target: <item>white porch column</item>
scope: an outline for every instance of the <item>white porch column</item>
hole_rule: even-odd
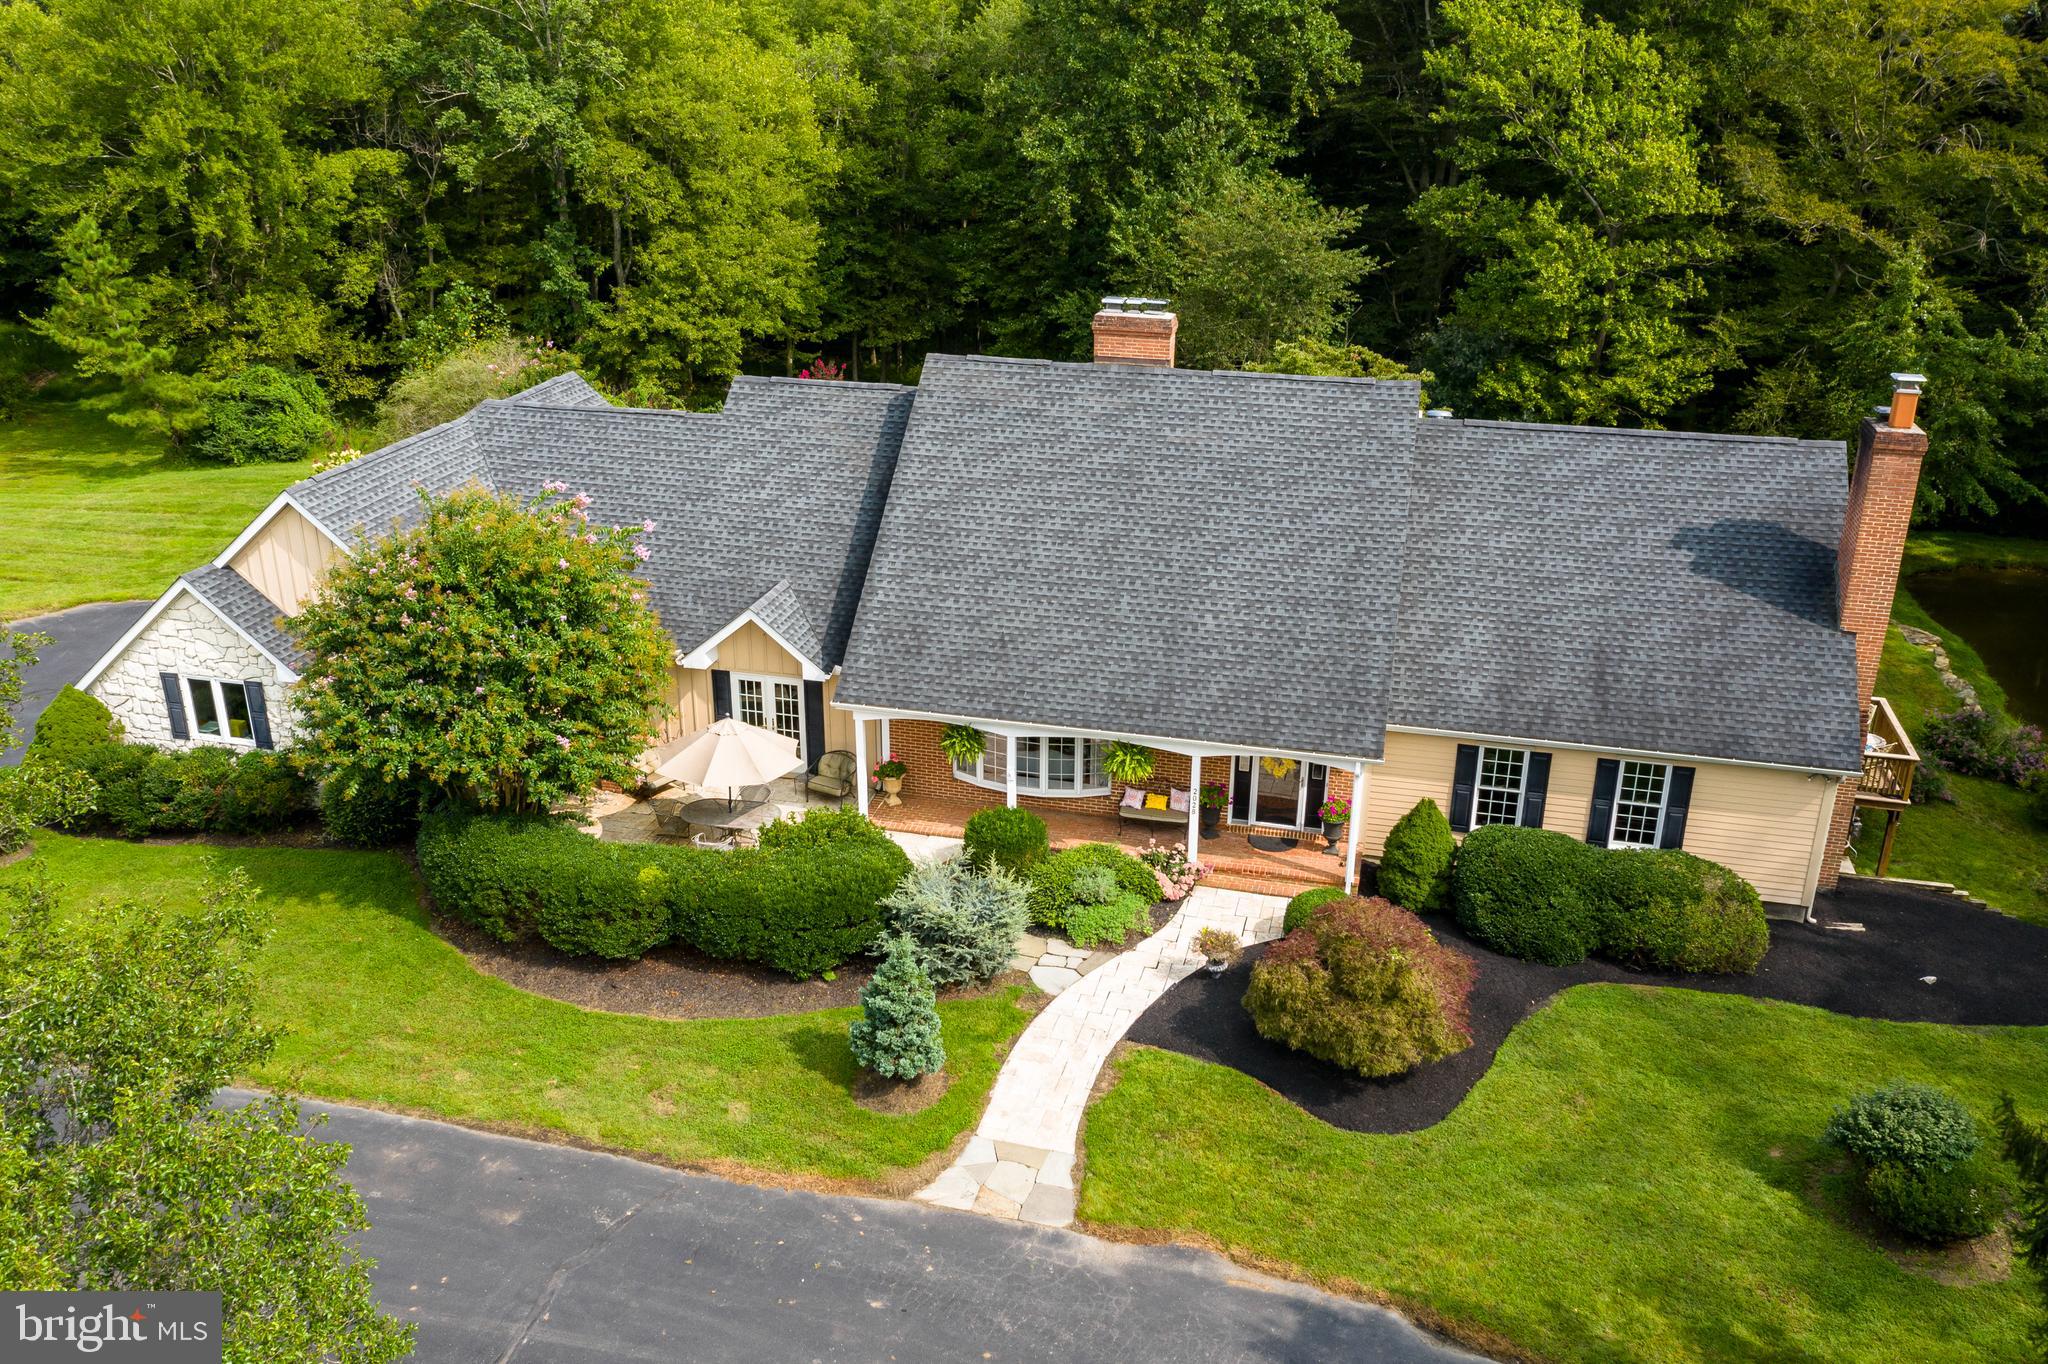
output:
[[[1350,768],[1353,779],[1351,801],[1351,817],[1347,825],[1347,839],[1345,860],[1344,889],[1347,894],[1355,893],[1357,884],[1357,865],[1359,828],[1365,818],[1366,782],[1363,763],[1354,762]]]
[[[867,718],[856,711],[855,718],[855,741],[857,808],[863,817],[869,814],[871,776],[867,743]]]
[[[893,752],[893,745],[890,718],[885,716],[879,720],[879,745],[881,756],[885,758]]]
[[[1190,804],[1187,828],[1187,855],[1190,862],[1198,860],[1198,849],[1200,825],[1202,784],[1201,771],[1201,754],[1190,753]]]
[[[1017,790],[1017,746],[1016,735],[1012,733],[1004,736],[1006,747],[1006,805],[1010,808],[1016,808],[1018,803]]]

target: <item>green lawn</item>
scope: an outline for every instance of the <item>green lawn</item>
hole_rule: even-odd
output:
[[[40,834],[41,859],[67,893],[69,912],[85,912],[116,897],[157,897],[190,904],[214,867],[243,867],[277,914],[276,930],[259,963],[260,1013],[290,1030],[273,1058],[248,1080],[332,1099],[409,1109],[474,1123],[554,1134],[669,1161],[888,1184],[948,1144],[977,1119],[1006,1042],[1029,1020],[1013,991],[941,1005],[952,1086],[940,1101],[917,1115],[883,1116],[861,1108],[850,1095],[857,1072],[845,1040],[852,1009],[752,1020],[668,1021],[592,1012],[529,994],[479,973],[427,927],[410,869],[396,854],[143,845]]]
[[[2023,1359],[2035,1289],[2023,1278],[1953,1287],[1901,1267],[1845,1225],[1830,1155],[1816,1141],[1832,1109],[1856,1091],[1900,1076],[1943,1084],[1986,1119],[2002,1087],[2035,1113],[2048,1113],[2048,1029],[1967,1029],[1851,1020],[1808,1008],[1679,990],[1595,985],[1572,989],[1516,1029],[1475,1091],[1447,1120],[1420,1134],[1369,1137],[1328,1127],[1237,1071],[1146,1048],[1133,1053],[1087,1119],[1080,1214],[1087,1222],[1208,1238],[1233,1252],[1365,1288],[1489,1344],[1560,1360],[1986,1361]]]
[[[0,425],[0,620],[14,619],[93,601],[156,597],[178,574],[210,560],[284,487],[309,473],[312,461],[233,467],[176,458],[154,439],[113,425],[75,401],[51,398]]]
[[[1889,871],[1892,876],[1952,882],[2010,914],[2048,924],[2048,834],[2032,816],[2029,795],[1991,780],[1947,775],[1954,802],[1929,802],[1902,813]],[[1955,709],[1955,697],[1942,685],[1928,651],[1907,643],[1895,628],[1888,637],[1877,684],[1878,693],[1889,698],[1917,745],[1925,717]],[[2003,714],[2004,694],[1968,642],[1939,626],[1903,588],[1894,602],[1893,622],[1934,631],[1943,637],[1955,672],[1974,686],[1987,709]],[[1881,812],[1865,814],[1863,834],[1851,849],[1860,870],[1875,871],[1883,824]],[[2015,545],[2040,547],[2042,542],[2020,541]],[[1923,553],[1916,537],[1914,554]]]

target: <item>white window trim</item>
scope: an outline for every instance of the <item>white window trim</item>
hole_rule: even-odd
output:
[[[1607,846],[1614,849],[1631,850],[1655,850],[1661,848],[1672,782],[1673,764],[1640,759],[1622,759],[1617,770],[1615,790],[1610,817]],[[1625,842],[1618,840],[1617,833],[1624,800],[1626,768],[1631,765],[1660,768],[1663,774],[1656,809],[1656,823],[1649,843]],[[1631,801],[1630,805],[1640,805],[1644,803]]]
[[[1485,792],[1505,793],[1511,790],[1515,801],[1509,819],[1486,822],[1519,825],[1522,816],[1527,790],[1531,750],[1503,745],[1480,745],[1478,760],[1474,774],[1471,808],[1465,813],[1468,827],[1474,829],[1484,826],[1480,820],[1481,798]],[[1519,753],[1521,758],[1519,784],[1515,787],[1489,786],[1483,781],[1489,753],[1508,754]]]
[[[245,712],[247,705],[245,685],[242,681],[180,674],[179,678],[184,694],[189,742],[239,748],[256,748],[253,713],[249,715],[249,737],[239,738],[227,732],[228,713],[223,689],[230,687],[243,691]],[[216,717],[222,727],[219,734],[204,734],[200,731],[194,689],[201,686],[211,687]]]
[[[808,733],[808,717],[805,704],[803,679],[795,676],[745,673],[734,672],[731,676],[734,718],[741,718],[740,695],[740,683],[750,681],[762,684],[763,714],[769,723],[761,727],[771,733],[780,734],[773,724],[775,712],[773,688],[777,685],[793,686],[796,692],[798,733],[796,737],[799,757],[807,761],[816,756],[805,752],[805,737]]]
[[[1105,745],[1108,741],[1066,731],[1044,731],[1015,734],[1019,744],[1036,739],[1040,744],[1036,784],[1019,779],[1016,784],[1017,794],[1048,799],[1067,799],[1107,795],[1114,791],[1114,784],[1084,785],[1088,770],[1087,744]],[[1071,789],[1047,789],[1043,782],[1048,767],[1045,740],[1070,739],[1076,742],[1075,767],[1076,786]],[[990,779],[984,775],[984,764],[990,748],[998,744],[1007,745],[1009,735],[984,732],[986,742],[982,756],[977,759],[970,770],[951,763],[949,770],[956,780],[994,791],[1007,792],[1009,787],[1005,778]]]

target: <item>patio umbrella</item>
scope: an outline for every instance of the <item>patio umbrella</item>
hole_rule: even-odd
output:
[[[738,787],[769,783],[803,766],[795,740],[730,717],[721,719],[684,741],[679,749],[656,769],[657,775],[705,789],[727,788],[729,808],[733,805],[732,794]]]

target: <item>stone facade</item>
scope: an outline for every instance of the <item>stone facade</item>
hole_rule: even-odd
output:
[[[292,722],[284,681],[276,665],[195,595],[187,591],[153,620],[89,688],[125,726],[127,739],[169,747],[186,747],[205,740],[178,741],[172,737],[160,676],[163,672],[228,681],[260,681],[264,684],[267,713],[275,747],[285,747],[292,737]]]

